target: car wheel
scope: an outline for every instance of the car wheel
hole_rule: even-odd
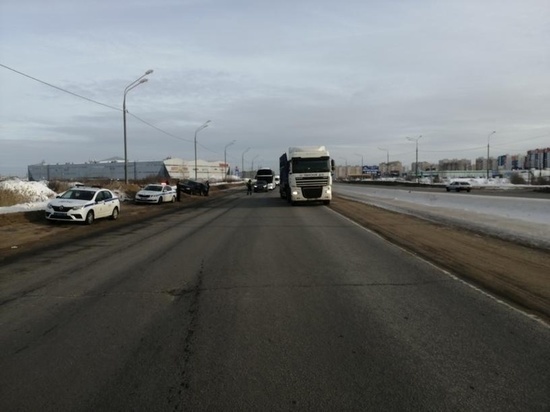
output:
[[[112,212],[110,219],[112,220],[116,220],[117,219],[119,214],[119,210],[118,207],[115,207]]]
[[[94,213],[93,211],[89,211],[86,216],[85,223],[85,224],[90,225],[94,222],[95,218]]]
[[[446,191],[449,192],[450,192],[450,188],[446,188]]]
[[[160,204],[164,201],[163,200],[162,196],[159,196],[158,202],[156,203]]]
[[[176,198],[174,195],[171,200],[172,203],[176,202]]]

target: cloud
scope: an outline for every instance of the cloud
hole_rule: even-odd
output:
[[[242,152],[252,146],[247,156],[258,156],[275,168],[277,158],[288,146],[325,144],[339,156],[358,161],[358,152],[371,161],[384,161],[386,154],[378,147],[387,147],[407,164],[414,159],[414,146],[404,137],[421,135],[422,159],[433,161],[445,157],[475,157],[483,155],[488,132],[495,130],[495,149],[521,151],[548,144],[549,81],[550,56],[548,52],[550,5],[545,1],[460,1],[452,2],[298,1],[213,1],[107,2],[18,2],[6,0],[2,5],[0,54],[4,64],[114,108],[102,107],[51,88],[0,68],[0,145],[0,168],[25,168],[30,158],[58,162],[105,158],[122,154],[122,101],[124,88],[148,69],[155,70],[148,82],[127,93],[128,111],[167,133],[154,129],[134,118],[128,117],[128,140],[132,158],[190,157],[194,130],[209,118],[213,124],[199,134],[199,153],[210,160],[221,158],[226,143],[237,140],[230,150],[231,160],[240,164]]]

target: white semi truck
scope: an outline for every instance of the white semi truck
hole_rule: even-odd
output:
[[[294,205],[300,202],[321,202],[328,205],[332,197],[332,173],[334,169],[334,162],[325,146],[317,146],[313,147],[290,147],[287,153],[283,153],[279,160],[280,166],[280,183],[279,188],[281,198],[285,198],[290,204]]]

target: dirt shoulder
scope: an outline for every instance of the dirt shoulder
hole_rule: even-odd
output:
[[[27,254],[31,254],[37,251],[50,248],[84,237],[92,237],[106,230],[126,225],[168,213],[172,213],[185,208],[195,207],[199,204],[216,197],[223,196],[224,192],[215,190],[211,190],[209,197],[182,195],[180,202],[155,205],[138,205],[131,202],[122,202],[121,207],[121,212],[116,222],[108,219],[98,219],[90,226],[68,222],[51,222],[46,220],[44,211],[35,211],[16,213],[0,214],[0,264],[19,258]]]
[[[550,251],[531,248],[469,231],[431,222],[412,216],[400,214],[358,202],[336,197],[331,203],[330,208],[375,232],[384,238],[420,256],[455,275],[550,323]],[[0,263],[7,262],[35,252],[40,249],[53,246],[86,236],[91,236],[114,226],[127,225],[162,214],[174,212],[183,208],[195,207],[213,197],[224,196],[226,192],[212,191],[210,197],[183,196],[180,203],[157,205],[138,205],[123,203],[121,216],[116,222],[99,220],[91,226],[68,224],[53,224],[45,220],[43,211],[0,215]]]

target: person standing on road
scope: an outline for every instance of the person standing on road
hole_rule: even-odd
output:
[[[252,181],[249,179],[246,184],[247,188],[247,195],[252,195]]]

